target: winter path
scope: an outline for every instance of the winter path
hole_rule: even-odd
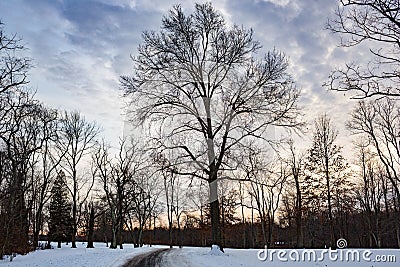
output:
[[[157,249],[157,250],[143,254],[138,255],[133,258],[126,263],[123,267],[157,267],[166,266],[161,263],[163,255],[167,253],[169,249]]]

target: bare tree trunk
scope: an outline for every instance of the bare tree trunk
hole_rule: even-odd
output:
[[[183,244],[182,239],[182,234],[180,225],[180,221],[179,217],[177,217],[177,221],[178,233],[178,244],[179,248],[182,248]]]
[[[154,214],[153,221],[154,219],[153,224],[153,242],[155,242],[156,238],[156,217]]]
[[[397,243],[397,247],[400,248],[400,231],[399,224],[397,224],[396,231]]]
[[[112,216],[112,238],[110,248],[112,249],[116,249],[117,247],[117,226],[118,228],[114,212],[112,211],[111,210]]]
[[[325,158],[325,174],[327,190],[328,210],[329,223],[330,233],[330,247],[334,248],[336,244],[335,239],[334,231],[333,218],[332,212],[331,195],[330,179],[329,174],[329,165],[328,158]]]
[[[72,210],[73,226],[72,241],[71,248],[76,248],[76,242],[77,224],[77,194],[78,190],[77,185],[77,174],[75,168],[73,171],[73,208]]]
[[[171,249],[173,246],[172,231],[172,222],[171,220],[168,224],[169,228],[168,227],[169,241],[169,245]]]
[[[247,234],[247,230],[245,217],[244,210],[244,204],[243,197],[242,184],[240,181],[239,186],[240,199],[241,213],[242,217],[243,233],[243,248],[246,248],[247,246],[247,238],[246,240]]]
[[[223,249],[221,239],[220,215],[217,184],[217,174],[215,173],[214,175],[210,177],[210,181],[209,185],[210,191],[210,209],[211,217],[212,235],[212,239],[213,245],[218,245],[222,251]]]
[[[254,212],[253,201],[253,197],[251,194],[251,229],[252,243],[252,247],[254,248],[256,244],[256,238],[254,226]]]
[[[142,236],[143,232],[143,228],[141,222],[138,230],[137,241],[138,247],[142,247],[143,245]]]
[[[173,247],[172,232],[172,222],[173,224],[172,217],[173,213],[171,205],[171,201],[172,203],[174,201],[173,196],[174,196],[173,187],[172,188],[171,193],[169,190],[169,185],[173,185],[173,183],[168,184],[166,173],[164,173],[164,188],[166,196],[167,214],[168,221],[168,225],[169,245],[171,249]],[[170,179],[173,179],[173,177],[170,177]]]
[[[118,240],[119,248],[122,249],[123,249],[123,227],[124,221],[122,208],[122,204],[120,204],[119,211],[119,218],[118,235]]]
[[[219,246],[222,251],[223,249],[221,241],[221,236],[220,217],[219,203],[218,199],[217,199],[210,203],[211,215],[212,232],[212,236],[213,244]]]
[[[212,239],[213,245],[218,245],[222,252],[223,250],[223,246],[221,238],[220,212],[218,196],[218,180],[217,182],[218,174],[218,169],[216,165],[216,160],[215,147],[212,130],[212,123],[210,103],[210,99],[206,97],[203,97],[204,108],[207,115],[207,129],[206,133],[207,139],[206,141],[207,145],[207,149],[209,168],[209,180],[208,178],[210,192],[209,197],[211,218],[212,234]]]
[[[33,238],[34,238],[33,242],[35,247],[38,247],[39,245],[39,235],[43,225],[43,204],[39,202],[39,206],[36,212],[35,217],[35,224],[34,234]]]
[[[296,208],[295,213],[296,219],[296,247],[299,248],[303,247],[303,239],[302,220],[302,199],[300,186],[299,179],[297,171],[294,175],[296,188]]]
[[[93,203],[91,203],[90,215],[88,229],[88,241],[87,248],[94,248],[93,239],[94,231],[94,227],[95,217]]]
[[[259,214],[260,218],[261,226],[263,237],[264,244],[267,245],[268,243],[267,239],[266,226],[266,222],[265,215],[264,213],[260,211]]]

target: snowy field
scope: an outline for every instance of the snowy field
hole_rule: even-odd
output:
[[[399,266],[400,260],[400,250],[350,250],[346,249],[334,251],[322,250],[270,250],[261,252],[257,249],[226,249],[224,254],[221,254],[216,251],[212,251],[208,248],[185,247],[181,249],[175,248],[164,254],[162,266],[170,267],[233,267],[237,266],[256,267],[262,266],[275,267],[289,266],[318,267],[343,266],[347,267],[360,266],[372,267],[387,266]],[[149,252],[165,246],[147,247],[133,249],[132,245],[126,244],[123,250],[118,249],[112,250],[108,248],[102,243],[95,243],[95,249],[86,249],[84,243],[78,243],[78,249],[72,249],[68,246],[63,245],[63,249],[57,249],[38,251],[23,256],[19,255],[11,262],[7,259],[0,261],[0,267],[10,266],[14,267],[33,266],[47,267],[52,266],[67,267],[72,266],[109,267],[116,267],[121,266],[129,259],[139,254]],[[360,260],[351,260],[356,258],[360,256]],[[265,259],[263,262],[258,258]]]
[[[234,267],[238,266],[251,267],[260,267],[264,266],[269,267],[288,267],[292,266],[313,267],[321,266],[322,267],[338,266],[347,267],[364,266],[368,267],[389,266],[400,266],[400,250],[371,250],[372,254],[365,258],[371,261],[364,261],[362,254],[365,250],[360,250],[360,261],[350,261],[335,259],[336,256],[341,256],[338,252],[332,250],[331,261],[328,254],[321,249],[315,251],[316,260],[308,260],[309,251],[305,252],[306,261],[296,261],[290,259],[295,259],[298,251],[300,260],[305,250],[291,250],[287,249],[283,250],[274,250],[271,261],[271,254],[273,250],[269,250],[268,255],[270,257],[263,261],[257,258],[260,250],[254,249],[225,249],[224,255],[215,255],[215,253],[210,253],[210,248],[184,248],[182,249],[174,249],[165,256],[163,266],[208,267]],[[386,256],[391,255],[396,257],[397,262],[377,262],[376,259],[381,260],[380,256]],[[352,254],[350,250],[345,249],[341,252],[345,260],[347,253]],[[321,255],[324,255],[324,260],[320,261]],[[278,259],[279,252],[281,253],[280,257],[282,261]],[[264,257],[265,254],[261,254],[260,258]]]
[[[86,249],[86,243],[79,243],[78,241],[76,249],[70,249],[70,243],[67,247],[64,243],[61,249],[40,250],[24,255],[17,255],[11,263],[8,258],[0,261],[0,267],[35,267],[33,266],[48,267],[52,266],[61,267],[69,267],[73,266],[78,267],[116,267],[121,266],[129,259],[139,254],[149,252],[156,248],[145,247],[141,248],[135,248],[130,244],[125,244],[123,249],[110,249],[103,243],[94,243],[95,249]],[[56,243],[52,243],[53,247],[56,247]]]

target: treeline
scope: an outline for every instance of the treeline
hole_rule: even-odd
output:
[[[242,149],[240,154],[231,159],[230,165],[236,169],[222,172],[219,187],[219,197],[223,246],[243,248],[268,246],[301,247],[336,247],[336,241],[340,238],[345,238],[351,247],[400,247],[400,210],[396,167],[398,156],[394,145],[398,144],[394,126],[399,125],[400,113],[391,110],[397,105],[392,101],[384,99],[378,101],[358,103],[352,113],[352,118],[347,124],[348,130],[356,134],[352,147],[354,158],[347,161],[342,155],[342,147],[337,143],[338,132],[329,117],[323,114],[314,121],[311,146],[301,151],[295,147],[293,140],[282,143],[280,150],[274,153],[254,144]],[[152,183],[161,189],[159,201],[156,202],[146,221],[140,229],[123,227],[122,240],[136,242],[139,235],[146,243],[180,245],[208,245],[212,244],[210,210],[208,203],[208,190],[206,182],[190,179],[181,174],[184,170],[179,170],[161,154],[151,154],[152,167],[156,176]],[[113,240],[110,229],[101,217],[95,222],[98,228],[95,232],[97,241]],[[366,117],[366,107],[380,109],[373,121]],[[373,126],[373,132],[360,132],[360,129],[367,129],[368,125]],[[131,218],[123,213],[122,218],[130,222]],[[371,142],[379,136],[380,142]],[[380,114],[393,114],[388,117]],[[103,233],[103,239],[98,233]]]
[[[133,228],[134,223],[138,223],[140,230],[147,223],[161,192],[153,180],[155,176],[148,161],[148,152],[143,149],[139,151],[138,144],[122,139],[119,148],[115,148],[113,154],[109,153],[110,146],[99,139],[100,127],[94,122],[89,122],[77,111],[60,111],[47,107],[38,101],[28,84],[28,72],[31,67],[31,59],[20,56],[24,47],[16,36],[7,35],[3,30],[3,24],[0,24],[0,179],[0,255],[15,253],[25,253],[39,246],[39,235],[47,233],[49,241],[72,241],[72,248],[76,248],[76,237],[86,229],[93,235],[95,220],[100,215],[106,218],[105,222],[110,224],[113,235],[111,247],[121,246],[120,233],[124,227]],[[137,243],[142,243],[140,236]]]
[[[250,219],[246,222],[226,225],[223,230],[223,241],[225,246],[231,248],[265,248],[262,227],[257,219],[253,224]],[[369,225],[363,213],[349,215],[345,224],[346,238],[349,247],[376,248],[374,237],[369,234]],[[212,242],[211,237],[211,230],[210,226],[196,227],[183,225],[182,232],[178,231],[177,227],[172,228],[172,244],[175,246],[211,246]],[[304,229],[308,229],[313,228],[313,236],[311,240],[305,239],[303,244],[303,248],[323,248],[327,245],[329,226],[326,222],[326,218],[315,218],[309,223],[306,222]],[[291,248],[298,247],[296,241],[296,226],[284,227],[275,224],[273,237],[276,242],[270,247],[279,248]],[[386,217],[382,218],[380,224],[381,248],[398,248],[398,242],[397,238],[393,233],[394,219],[392,215],[390,220]],[[143,232],[143,240],[145,245],[163,245],[170,244],[169,230],[165,227],[157,227],[152,229],[148,229]],[[101,228],[94,231],[94,241],[101,242],[108,244],[111,239],[111,232]],[[124,241],[131,246],[136,242],[137,228],[133,233],[126,231],[122,232]],[[83,242],[87,241],[86,236],[81,236],[77,238]],[[43,239],[48,238],[43,235]],[[338,220],[338,223],[344,224]]]
[[[77,112],[69,112],[59,111],[49,108],[35,99],[34,93],[28,86],[28,72],[31,66],[31,59],[19,56],[24,48],[16,35],[10,36],[5,34],[1,23],[0,31],[0,148],[0,255],[13,252],[25,253],[38,245],[38,237],[48,219],[47,205],[51,196],[50,192],[55,185],[57,172],[62,169],[68,173],[68,201],[72,201],[70,226],[75,234],[77,230],[82,203],[89,197],[81,194],[80,190],[84,184],[90,188],[90,181],[77,173],[77,168],[84,156],[94,145],[95,138],[99,131],[97,125],[88,122]]]

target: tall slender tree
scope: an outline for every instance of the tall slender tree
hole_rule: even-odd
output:
[[[305,154],[301,153],[297,153],[294,144],[293,140],[290,140],[289,143],[290,156],[287,162],[288,166],[290,169],[290,177],[294,180],[295,190],[295,206],[294,213],[295,211],[296,231],[296,247],[303,247],[303,241],[304,235],[303,237],[302,216],[302,187],[304,176]]]
[[[316,182],[322,184],[322,191],[326,196],[328,217],[330,233],[330,246],[335,248],[336,242],[335,235],[333,211],[333,198],[332,194],[334,185],[334,180],[339,178],[338,175],[346,166],[344,164],[344,159],[341,154],[341,147],[336,143],[338,132],[332,123],[331,119],[325,114],[323,114],[314,121],[314,127],[312,147],[309,149],[308,162],[308,167],[315,179]]]
[[[91,177],[89,181],[78,174],[79,166],[84,160],[84,157],[89,154],[95,143],[95,139],[99,132],[99,128],[96,123],[87,121],[78,111],[69,112],[65,112],[61,121],[60,135],[58,145],[58,149],[63,155],[63,167],[69,176],[70,182],[69,190],[72,197],[72,210],[74,234],[72,237],[72,248],[76,248],[76,232],[77,232],[80,213],[82,206],[85,202],[94,183],[94,177]],[[85,188],[81,187],[84,183],[88,186]],[[86,189],[86,193],[82,191]]]

